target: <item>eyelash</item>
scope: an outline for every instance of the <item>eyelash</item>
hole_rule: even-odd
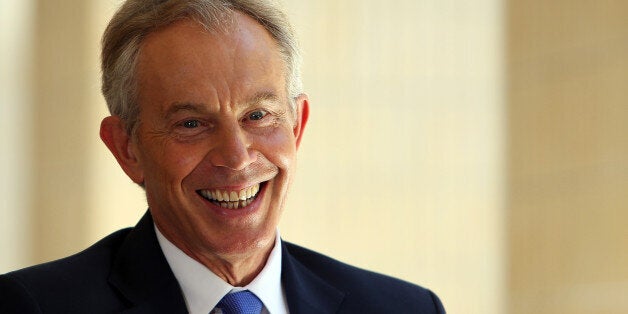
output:
[[[198,127],[202,125],[201,124],[199,120],[193,119],[189,119],[191,120],[186,120],[181,123],[181,126],[184,128],[189,129],[193,129]],[[190,124],[195,124],[191,126]]]
[[[269,112],[265,110],[259,109],[257,109],[247,114],[244,120],[255,121],[259,121],[263,120],[267,115],[268,117]],[[252,116],[257,113],[261,113],[261,117],[260,117],[253,119]]]

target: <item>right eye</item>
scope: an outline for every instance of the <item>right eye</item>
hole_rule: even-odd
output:
[[[248,117],[249,120],[253,121],[257,121],[261,120],[268,114],[266,111],[262,110],[258,110],[251,112]]]
[[[183,121],[181,125],[185,128],[190,129],[196,128],[200,126],[200,122],[197,120],[185,120],[187,121]]]
[[[189,139],[197,138],[203,134],[206,134],[209,129],[211,128],[211,124],[206,121],[202,119],[190,118],[185,118],[180,120],[173,125],[171,131],[173,135],[177,136],[181,139]]]

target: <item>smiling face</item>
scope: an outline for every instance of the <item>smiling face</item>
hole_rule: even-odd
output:
[[[118,118],[109,116],[110,121],[104,121],[101,135],[126,172],[135,182],[144,184],[151,213],[158,228],[168,239],[189,255],[199,260],[211,255],[227,258],[269,253],[274,240],[275,232],[294,171],[296,152],[307,117],[308,105],[305,95],[298,96],[295,108],[288,101],[283,60],[274,40],[263,27],[247,16],[236,13],[236,22],[227,33],[209,33],[200,25],[190,20],[183,20],[151,34],[143,42],[137,68],[140,112],[137,138],[126,138],[117,130]]]

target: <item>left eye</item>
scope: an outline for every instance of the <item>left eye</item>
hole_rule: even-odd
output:
[[[182,124],[183,127],[186,128],[190,129],[199,127],[200,123],[198,120],[186,120],[188,121],[184,121]]]
[[[251,120],[260,120],[264,118],[268,113],[265,111],[261,110],[257,110],[257,111],[252,112],[248,115],[248,119]]]

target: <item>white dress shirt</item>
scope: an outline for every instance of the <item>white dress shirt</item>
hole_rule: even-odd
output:
[[[218,303],[227,293],[248,290],[254,293],[264,304],[261,314],[288,314],[288,309],[286,300],[281,283],[281,241],[278,230],[274,246],[269,256],[266,264],[258,276],[249,284],[244,287],[235,287],[224,281],[203,265],[187,255],[162,235],[156,226],[155,227],[158,241],[168,263],[182,290],[187,307],[190,314],[211,314]]]

